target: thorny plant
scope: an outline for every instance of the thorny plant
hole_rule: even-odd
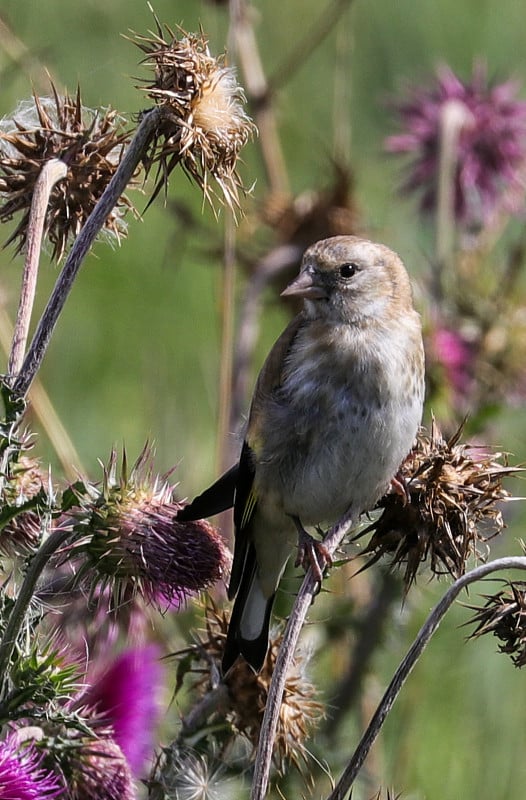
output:
[[[129,471],[125,452],[119,471],[113,450],[98,483],[82,477],[67,487],[58,486],[31,451],[35,440],[24,428],[27,393],[41,365],[55,325],[83,261],[100,230],[120,238],[127,232],[123,212],[136,210],[125,193],[153,170],[157,171],[148,206],[181,168],[210,202],[218,199],[239,214],[243,187],[238,171],[239,153],[255,132],[232,67],[211,55],[205,35],[175,31],[155,18],[156,31],[130,37],[144,54],[142,65],[151,72],[140,87],[155,107],[143,112],[135,132],[116,111],[84,109],[79,88],[74,98],[51,85],[51,98],[35,95],[0,124],[0,221],[17,219],[8,241],[25,260],[20,302],[7,372],[1,386],[6,415],[0,425],[0,557],[4,577],[0,597],[0,717],[6,732],[0,743],[0,783],[11,796],[111,800],[137,798],[136,777],[143,777],[159,709],[161,647],[152,641],[153,625],[226,576],[230,555],[219,532],[206,521],[182,523],[175,519],[180,505],[170,475],[156,476],[151,448],[147,445]],[[431,291],[440,313],[428,330],[432,399],[443,382],[450,388],[454,400],[475,402],[475,412],[484,412],[484,398],[473,390],[484,374],[497,395],[500,378],[520,384],[519,356],[504,360],[494,346],[497,321],[487,313],[492,300],[475,282],[476,267],[489,265],[502,220],[517,208],[526,158],[525,104],[516,100],[513,85],[488,86],[480,66],[469,85],[443,69],[436,92],[418,91],[397,109],[410,132],[388,140],[389,150],[416,153],[405,189],[419,191],[424,211],[436,210],[437,244]],[[286,782],[291,764],[314,777],[316,769],[328,769],[312,756],[309,737],[326,712],[297,641],[316,592],[316,581],[307,573],[284,628],[273,637],[265,665],[257,676],[241,662],[223,679],[219,667],[229,614],[215,601],[193,609],[206,623],[175,655],[177,696],[186,704],[177,739],[162,747],[146,784],[150,799],[222,797],[239,789],[232,781],[253,769],[252,798],[266,796],[273,758],[278,779]],[[396,674],[330,799],[346,797],[401,687],[453,600],[472,582],[501,569],[526,568],[524,557],[490,561],[469,571],[471,561],[487,559],[490,540],[504,529],[502,503],[512,498],[502,479],[519,472],[501,453],[461,442],[462,428],[444,438],[434,420],[430,432],[422,431],[399,476],[407,491],[382,498],[376,518],[353,538],[372,534],[360,557],[363,571],[381,559],[403,569],[406,594],[422,570],[456,579],[427,620]],[[246,399],[247,381],[266,286],[296,270],[302,251],[316,238],[363,229],[350,166],[335,160],[333,181],[326,188],[290,196],[270,92],[263,78],[248,5],[231,3],[232,33],[261,130],[263,157],[270,189],[247,230],[264,225],[274,238],[265,252],[242,246],[247,278],[236,342],[231,421],[236,423]],[[523,581],[508,582],[474,611],[475,637],[492,632],[517,667],[526,663],[526,594]],[[30,345],[26,348],[41,249],[48,242],[52,259],[65,262]],[[474,155],[490,121],[498,118],[509,135],[488,173]],[[521,242],[504,258],[505,300],[512,296],[522,255]],[[343,518],[326,534],[325,543],[330,553],[338,553],[355,519]],[[417,118],[425,116],[431,161],[420,160]],[[457,280],[471,276],[471,306],[462,305]],[[456,327],[458,318],[476,320],[475,337]],[[503,176],[513,180],[514,197],[502,197]],[[485,153],[498,145],[499,135],[484,136]],[[333,25],[349,2],[331,8]],[[480,202],[473,204],[472,184],[480,191]],[[477,209],[485,225],[473,221]]]

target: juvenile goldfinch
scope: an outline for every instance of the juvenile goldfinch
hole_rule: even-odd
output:
[[[338,236],[313,244],[304,255],[299,276],[284,290],[283,295],[303,298],[303,308],[282,333],[268,355],[256,383],[239,462],[178,515],[186,520],[211,515],[234,505],[235,549],[228,596],[235,599],[223,660],[223,671],[227,671],[241,654],[257,672],[265,660],[273,599],[287,562],[299,541],[299,563],[313,566],[320,580],[328,560],[321,543],[315,542],[303,527],[331,523],[350,511],[355,517],[371,509],[387,490],[400,465],[412,447],[421,419],[424,394],[424,356],[419,315],[414,311],[409,277],[399,256],[387,247],[353,236]]]

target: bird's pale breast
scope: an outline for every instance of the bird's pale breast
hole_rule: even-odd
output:
[[[421,372],[414,356],[422,357],[421,349],[414,344],[420,334],[416,314],[414,332],[406,319],[400,330],[358,329],[347,325],[331,326],[330,336],[324,336],[312,326],[307,326],[295,339],[281,385],[267,400],[268,406],[261,438],[265,444],[257,459],[256,478],[259,490],[273,493],[285,513],[298,516],[306,525],[335,521],[352,505],[357,513],[371,508],[384,492],[400,464],[411,448],[421,417],[423,394]]]

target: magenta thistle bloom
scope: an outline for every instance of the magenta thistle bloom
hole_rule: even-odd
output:
[[[80,751],[75,770],[68,784],[69,793],[68,798],[72,800],[137,800],[137,795],[134,785],[133,777],[128,763],[119,745],[112,738],[102,737],[84,745]]]
[[[176,518],[181,505],[173,499],[174,489],[164,479],[152,477],[151,452],[146,447],[128,476],[124,457],[121,477],[116,476],[116,456],[114,452],[105,471],[102,488],[86,486],[86,495],[79,498],[80,507],[76,514],[78,531],[84,534],[74,546],[75,551],[87,559],[86,569],[93,576],[94,584],[112,587],[114,602],[118,605],[136,591],[148,601],[168,607],[179,604],[188,596],[207,587],[221,578],[229,565],[229,552],[218,531],[208,521],[182,522]]]
[[[424,212],[436,209],[441,145],[446,109],[456,107],[458,126],[454,192],[455,214],[458,221],[468,225],[480,225],[488,220],[506,189],[505,210],[515,214],[522,208],[524,178],[521,174],[526,155],[526,102],[517,99],[517,83],[510,81],[498,84],[489,82],[484,67],[480,64],[475,66],[470,82],[463,82],[446,66],[438,68],[434,86],[412,88],[407,99],[394,104],[402,132],[386,138],[385,147],[389,152],[412,155],[407,177],[402,187],[405,192],[417,192],[420,196],[420,207]]]
[[[0,743],[0,800],[48,800],[58,797],[64,790],[57,777],[41,767],[42,755],[31,745],[19,744],[13,736],[12,736]]]
[[[433,355],[444,368],[446,380],[458,397],[467,397],[473,384],[473,375],[475,355],[475,344],[470,341],[459,331],[454,331],[444,327],[440,327],[433,333],[431,342]]]
[[[119,639],[136,644],[144,642],[151,632],[151,604],[146,602],[140,594],[133,591],[133,587],[119,597],[119,605],[115,604],[110,586],[96,585],[90,592],[90,586],[82,584],[71,587],[71,578],[64,568],[57,571],[52,581],[40,591],[39,596],[48,609],[47,620],[57,632],[60,638],[82,663],[89,654],[90,661],[99,662],[101,658],[106,659],[109,652],[113,652]],[[68,566],[78,570],[80,566],[70,561]],[[164,598],[159,598],[158,605],[164,602]]]
[[[149,645],[141,648],[131,649],[119,655],[107,671],[98,677],[86,694],[86,703],[108,724],[112,727],[115,740],[124,754],[134,775],[139,776],[153,750],[153,734],[159,718],[158,695],[159,689],[162,685],[163,671],[159,661],[160,652],[156,645]]]

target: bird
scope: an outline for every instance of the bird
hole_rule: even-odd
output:
[[[179,511],[179,519],[194,519],[215,514],[234,506],[235,545],[227,597],[234,600],[221,667],[225,675],[241,656],[257,673],[264,663],[268,648],[270,620],[274,598],[289,558],[298,547],[297,565],[312,566],[319,581],[331,560],[322,543],[307,532],[307,527],[331,524],[350,513],[353,520],[373,508],[390,487],[400,485],[396,477],[400,466],[412,448],[421,422],[424,398],[424,356],[420,316],[414,308],[411,282],[401,258],[386,246],[357,236],[345,235],[318,241],[305,251],[298,276],[281,292],[284,297],[301,299],[303,307],[275,342],[257,378],[238,461],[208,489]]]

